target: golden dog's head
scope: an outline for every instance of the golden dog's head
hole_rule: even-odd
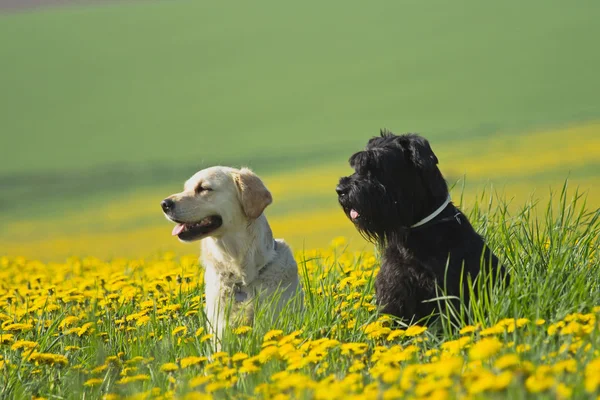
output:
[[[259,177],[247,168],[237,169],[219,166],[215,166],[198,172],[185,182],[183,191],[169,196],[160,203],[166,218],[177,224],[172,232],[173,236],[177,236],[181,241],[188,242],[199,240],[209,236],[221,236],[229,231],[242,229],[251,220],[258,218],[272,201],[272,196]]]

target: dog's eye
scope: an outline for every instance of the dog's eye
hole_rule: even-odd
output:
[[[205,191],[212,191],[212,188],[204,187],[200,185],[196,187],[196,193],[198,194]]]

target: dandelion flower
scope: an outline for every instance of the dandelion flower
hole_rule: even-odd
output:
[[[191,357],[187,357],[180,359],[179,363],[180,363],[182,369],[188,368],[188,367],[200,364],[201,363],[207,361],[207,357],[201,356],[202,357],[193,356],[189,356]]]
[[[209,376],[202,375],[194,378],[190,380],[188,384],[190,388],[195,388],[205,384],[209,382],[213,379],[213,376],[209,375]]]
[[[240,353],[238,352],[231,357],[231,361],[235,362],[244,360],[250,357],[248,355],[244,353]]]
[[[468,326],[463,327],[459,332],[460,335],[462,335],[475,332],[478,328],[478,326],[466,325]]]
[[[122,384],[120,385],[127,384],[133,382],[146,381],[150,380],[150,376],[145,374],[140,374],[138,375],[124,377],[115,383],[120,384]]]
[[[171,372],[175,371],[179,369],[178,365],[174,363],[165,363],[167,364],[163,364],[160,368],[160,371],[165,372]]]
[[[557,385],[555,390],[556,390],[557,397],[559,400],[564,399],[568,399],[572,397],[573,389],[567,386],[563,383],[562,382]]]
[[[211,339],[215,335],[211,334],[207,334],[205,335],[200,338],[200,342],[204,342]]]
[[[36,352],[29,355],[28,359],[35,362],[37,364],[60,365],[68,365],[68,360],[65,356],[56,354],[48,353],[38,353]]]
[[[520,361],[520,359],[518,355],[514,354],[507,354],[502,356],[495,361],[494,366],[495,368],[500,370],[512,367],[512,366],[519,365]]]
[[[91,387],[96,386],[102,383],[103,381],[103,379],[97,378],[93,378],[91,379],[90,379],[85,382],[84,381],[84,386]]]
[[[391,341],[405,334],[405,331],[401,329],[395,329],[390,332],[386,339],[387,341]]]
[[[483,360],[487,359],[491,357],[497,353],[502,349],[503,345],[496,337],[482,339],[471,347],[469,351],[469,358],[472,360]]]
[[[14,332],[27,331],[31,330],[33,328],[33,324],[23,323],[16,323],[12,324],[9,324],[3,327],[4,330],[9,332],[14,331]]]
[[[136,321],[136,326],[142,326],[149,322],[150,321],[150,317],[146,315],[139,317]]]
[[[28,341],[20,340],[11,345],[11,349],[14,350],[22,350],[20,349],[26,350],[30,350],[39,346],[39,344],[35,342],[31,341]]]
[[[417,325],[412,325],[414,326],[410,326],[405,332],[405,335],[408,337],[417,336],[425,332],[427,329],[428,328]]]
[[[0,344],[9,344],[14,341],[14,335],[12,334],[0,334]]]
[[[281,330],[271,330],[264,335],[264,341],[268,341],[279,337],[283,334],[283,331]]]
[[[529,377],[525,380],[525,385],[528,391],[532,393],[538,393],[543,392],[553,387],[556,382],[554,378],[550,376],[540,375],[536,374]]]
[[[59,325],[59,329],[64,329],[62,328],[68,327],[72,325],[80,320],[80,318],[76,316],[67,316],[61,321]]]
[[[239,327],[234,329],[233,332],[234,334],[238,335],[242,335],[247,333],[251,331],[253,329],[249,326],[241,326]]]
[[[80,337],[87,334],[91,334],[93,331],[94,330],[90,328],[94,325],[93,324],[92,322],[88,322],[81,326],[77,332],[77,335]]]
[[[183,332],[182,335],[185,335],[187,332],[187,327],[185,326],[179,326],[174,329],[171,334],[173,335],[171,336],[176,336],[178,333]]]

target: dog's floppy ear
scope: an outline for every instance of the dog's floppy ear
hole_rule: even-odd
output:
[[[409,149],[413,163],[418,166],[427,169],[434,169],[438,163],[438,159],[431,148],[429,142],[424,138],[418,135],[410,135]]]
[[[272,196],[259,177],[250,170],[246,168],[242,168],[240,171],[233,174],[233,178],[237,188],[238,196],[244,212],[248,218],[255,219],[259,217],[267,206],[272,203]]]

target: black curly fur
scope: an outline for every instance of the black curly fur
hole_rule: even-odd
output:
[[[355,171],[351,176],[341,178],[337,188],[339,202],[349,219],[352,209],[360,214],[353,222],[362,235],[379,246],[382,254],[382,265],[375,282],[377,303],[381,306],[381,311],[401,318],[407,322],[419,320],[439,311],[437,301],[428,301],[443,294],[459,297],[462,282],[463,301],[469,303],[468,274],[473,281],[479,274],[482,266],[496,274],[500,267],[500,275],[506,276],[506,272],[464,215],[451,203],[433,220],[425,225],[415,228],[410,227],[429,215],[441,206],[448,197],[448,187],[437,165],[438,160],[426,139],[416,134],[395,135],[385,129],[380,136],[370,139],[365,150],[353,154],[349,161]]]

